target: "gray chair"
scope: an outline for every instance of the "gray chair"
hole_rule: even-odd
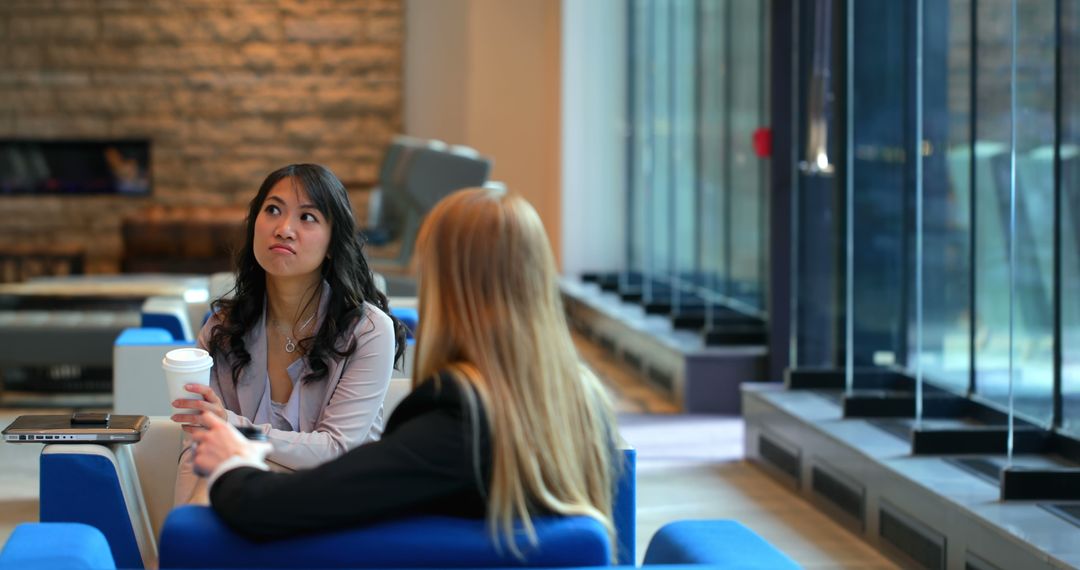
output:
[[[395,277],[406,274],[418,231],[425,215],[442,198],[459,189],[485,185],[492,166],[491,160],[468,147],[448,146],[437,141],[425,141],[422,145],[415,139],[397,139],[391,146],[381,169],[382,201],[379,219],[379,228],[384,223],[397,226],[387,230],[397,241],[398,247],[394,253],[383,256],[372,252],[368,258],[373,270],[383,273],[387,278],[391,294],[410,294],[410,286]]]

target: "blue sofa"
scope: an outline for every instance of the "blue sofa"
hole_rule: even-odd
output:
[[[602,525],[586,517],[555,518],[538,520],[539,548],[530,548],[523,542],[524,560],[492,547],[483,521],[433,517],[399,520],[366,527],[266,543],[249,542],[229,530],[206,507],[185,507],[172,513],[162,540],[162,568],[256,567],[261,568],[441,568],[592,567],[605,566],[611,555]],[[703,566],[755,570],[790,570],[800,566],[746,527],[732,520],[678,521],[661,528],[651,540],[643,563],[656,570],[666,566],[690,570]],[[0,570],[33,570],[49,568],[102,569],[116,569],[106,537],[97,528],[77,523],[29,523],[18,526],[0,553]]]
[[[87,523],[103,532],[118,565],[125,568],[147,568],[155,566],[163,546],[156,538],[164,535],[164,527],[172,506],[172,489],[181,439],[178,425],[163,420],[155,420],[141,442],[131,445],[46,445],[40,458],[40,522]],[[617,482],[613,515],[618,545],[618,563],[629,564],[635,551],[636,513],[635,481],[636,450],[626,447],[621,450],[624,458],[623,470]]]

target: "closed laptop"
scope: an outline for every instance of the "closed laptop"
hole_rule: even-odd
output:
[[[42,415],[22,415],[2,431],[5,441],[11,442],[54,443],[126,443],[139,441],[149,425],[149,418],[144,415],[106,415],[108,420],[97,424],[73,423],[71,415]]]

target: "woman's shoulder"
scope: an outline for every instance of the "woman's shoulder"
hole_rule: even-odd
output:
[[[353,329],[354,335],[361,336],[372,332],[389,334],[393,336],[394,329],[392,320],[385,312],[375,305],[369,302],[364,301],[360,317],[357,319]]]
[[[447,373],[443,373],[426,380],[417,385],[412,391],[397,407],[391,417],[391,422],[396,423],[421,414],[436,411],[444,411],[456,415],[466,415],[472,405],[480,406],[479,398],[467,396],[476,394],[453,375]]]
[[[196,338],[204,344],[208,343],[213,333],[214,328],[220,325],[224,324],[224,318],[221,311],[214,311],[216,312],[211,312],[204,322]]]

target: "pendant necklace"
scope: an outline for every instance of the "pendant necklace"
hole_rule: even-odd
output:
[[[289,334],[279,326],[279,330],[284,334],[286,340],[284,348],[287,353],[293,353],[296,348],[296,344]],[[296,329],[297,334],[302,333],[311,322],[318,311],[315,311],[300,327]]]

